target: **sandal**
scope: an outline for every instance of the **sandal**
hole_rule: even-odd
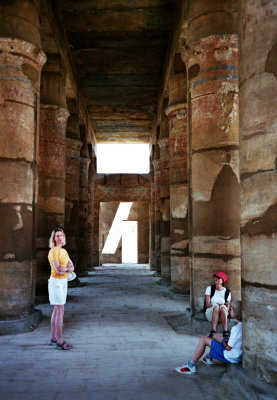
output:
[[[49,346],[56,346],[57,342],[58,341],[54,339],[50,339]]]
[[[213,338],[213,334],[217,332],[215,330],[211,330],[209,334],[209,338]]]
[[[56,349],[59,350],[69,350],[73,348],[74,347],[70,344],[69,344],[65,341],[61,344],[57,342],[56,345]]]
[[[228,330],[224,331],[223,332],[223,337],[225,338],[229,338],[230,334],[230,331]]]

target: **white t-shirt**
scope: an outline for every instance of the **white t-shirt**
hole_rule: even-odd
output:
[[[225,296],[226,288],[224,287],[222,291],[215,290],[214,296],[211,298],[210,302],[212,305],[219,304],[225,304]],[[211,295],[211,286],[208,286],[206,290],[205,295]],[[230,302],[231,300],[231,291],[228,296],[227,301]]]
[[[241,362],[242,350],[242,323],[240,322],[232,328],[231,331],[230,337],[228,341],[228,345],[233,348],[230,351],[224,350],[224,357],[229,361],[232,363],[237,363]]]

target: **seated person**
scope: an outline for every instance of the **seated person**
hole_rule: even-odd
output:
[[[225,338],[221,335],[217,333],[214,334],[214,339],[212,339],[207,336],[202,336],[198,344],[191,360],[180,367],[175,368],[176,371],[183,374],[196,374],[196,363],[203,355],[207,346],[211,348],[210,355],[205,356],[201,361],[208,366],[213,365],[212,358],[228,363],[237,363],[241,362],[242,350],[242,326],[241,319],[242,321],[241,308],[241,301],[235,301],[231,303],[230,312],[231,318],[237,319],[238,323],[231,330],[230,338]]]
[[[227,281],[227,277],[224,272],[219,272],[214,274],[215,285],[208,286],[206,290],[205,295],[206,308],[205,315],[208,321],[212,323],[212,329],[210,332],[209,337],[212,338],[214,333],[216,333],[218,321],[221,320],[223,331],[223,336],[228,337],[230,333],[227,329],[227,319],[229,310],[229,306],[231,299],[231,294],[229,290],[224,287],[224,283]]]

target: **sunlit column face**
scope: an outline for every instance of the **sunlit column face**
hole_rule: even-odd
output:
[[[150,160],[150,145],[145,143],[137,144],[127,144],[97,144],[97,173],[128,173],[145,174],[149,173],[150,167],[149,158]]]

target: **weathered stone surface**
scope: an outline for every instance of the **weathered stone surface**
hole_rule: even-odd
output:
[[[192,177],[193,199],[196,201],[203,200],[201,201],[206,201],[210,200],[212,192],[213,187],[216,179],[222,169],[224,165],[230,165],[236,176],[239,182],[239,150],[233,150],[227,151],[223,150],[211,151],[206,151],[203,153],[197,153],[192,155]]]
[[[6,2],[0,5],[0,12],[2,17],[1,21],[0,36],[17,38],[32,43],[36,46],[40,47],[40,24],[37,4],[29,0],[23,0],[22,2],[14,1]]]
[[[247,369],[251,369],[256,371],[258,378],[270,382],[275,382],[277,369],[275,357],[275,351],[273,351],[277,346],[276,318],[277,302],[277,292],[275,288],[269,289],[245,284],[243,288],[243,317],[244,335],[243,358],[243,367]]]
[[[238,26],[238,20],[237,16],[238,12],[238,1],[227,0],[223,3],[213,0],[198,0],[190,3],[189,16],[189,30],[188,39],[189,43],[193,43],[204,37],[215,34],[220,35],[237,32]]]
[[[261,218],[262,215],[265,214],[271,205],[276,204],[277,198],[277,171],[275,170],[254,175],[242,181],[241,186],[241,225],[242,227],[248,222],[254,219]]]
[[[241,20],[240,33],[242,39],[240,45],[240,58],[242,62],[240,62],[240,81],[244,82],[257,74],[260,76],[261,83],[264,77],[262,74],[265,70],[267,58],[276,41],[276,37],[274,33],[276,32],[276,22],[277,6],[275,0],[270,0],[266,2],[259,1],[255,2],[244,0],[241,7]],[[249,98],[245,106],[247,106],[248,101],[251,105],[253,98]],[[259,101],[260,92],[258,97],[255,96],[258,103]],[[251,87],[255,92],[255,84]],[[270,103],[273,103],[269,101],[267,107],[271,107]],[[256,113],[262,117],[263,113]],[[251,124],[252,118],[248,120]]]
[[[0,161],[0,169],[1,191],[1,201],[5,203],[27,203],[31,205],[33,200],[34,193],[31,189],[33,184],[34,175],[33,174],[33,169],[30,163],[27,163],[23,161],[16,161],[12,160],[8,161]]]
[[[253,172],[273,170],[275,169],[276,161],[277,145],[276,136],[276,132],[265,133],[257,134],[257,136],[246,138],[241,143],[241,150],[240,148],[241,156],[240,162],[241,170],[241,174],[248,174]]]
[[[182,184],[184,185],[170,185],[170,210],[172,218],[184,218],[187,216],[188,206],[188,188],[187,184]]]
[[[180,256],[177,257],[171,254],[171,284],[174,290],[180,292],[185,293],[189,293],[190,281],[189,265],[189,261],[188,257]]]
[[[200,253],[205,254],[218,254],[230,256],[235,257],[240,257],[240,238],[234,239],[229,238],[231,237],[224,237],[206,236],[196,237],[196,235],[193,239],[193,246],[194,252],[200,254]]]
[[[272,133],[276,132],[275,111],[275,102],[268,100],[276,98],[277,92],[277,83],[276,78],[272,73],[261,72],[257,75],[251,76],[247,81],[243,82],[240,91],[240,102],[245,105],[245,112],[241,115],[240,124],[241,137],[246,138],[252,136],[262,135],[266,133]]]
[[[276,253],[276,233],[272,233],[272,235],[266,235],[250,236],[242,235],[242,247],[244,251],[242,255],[242,273],[243,279],[247,282],[255,284],[263,285],[276,286],[277,284]]]
[[[4,153],[2,156],[15,159],[20,158],[24,159],[29,162],[32,162],[34,155],[33,133],[35,129],[34,122],[34,108],[24,104],[5,102],[1,104],[1,99],[0,101],[0,111],[1,115],[0,124],[0,131],[2,132],[6,131],[6,134],[1,138],[2,144],[2,152]]]

